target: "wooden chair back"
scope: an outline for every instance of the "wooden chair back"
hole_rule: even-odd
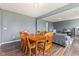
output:
[[[47,42],[47,43],[51,43],[53,38],[53,32],[49,32],[45,34],[45,35]]]
[[[28,46],[26,47],[30,47],[30,43],[28,37],[28,33],[26,32],[20,32],[21,41],[26,45]]]

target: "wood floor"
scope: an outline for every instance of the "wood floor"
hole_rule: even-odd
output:
[[[75,37],[73,42],[72,45],[68,45],[67,47],[63,47],[59,45],[53,43],[53,46],[51,47],[53,47],[51,51],[52,52],[52,56],[79,56],[79,37]],[[24,51],[23,53],[20,47],[20,43],[18,42],[13,42],[15,43],[11,43],[3,45],[0,47],[0,56],[28,56],[28,54],[24,54]],[[50,56],[50,52],[46,52],[45,54],[46,56]],[[41,56],[42,56],[42,52],[38,55]]]

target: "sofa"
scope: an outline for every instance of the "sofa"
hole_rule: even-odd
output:
[[[59,44],[63,46],[68,46],[66,45],[72,44],[73,40],[71,37],[66,34],[59,33],[55,33],[54,37],[53,42]]]

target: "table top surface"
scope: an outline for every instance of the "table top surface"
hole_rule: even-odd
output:
[[[32,34],[28,36],[29,40],[35,41],[39,42],[37,41],[41,41],[45,40],[45,36],[37,34]]]

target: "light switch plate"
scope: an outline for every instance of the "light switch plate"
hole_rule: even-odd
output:
[[[3,30],[7,30],[7,27],[3,27]]]

